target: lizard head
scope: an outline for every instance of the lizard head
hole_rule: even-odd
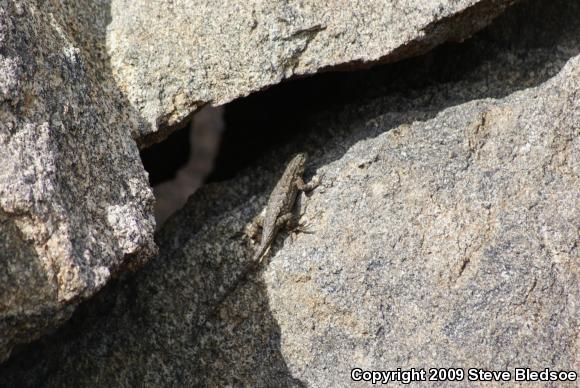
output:
[[[304,172],[306,163],[307,155],[306,153],[297,153],[292,159],[290,163],[289,164],[289,169],[299,174],[301,174]]]

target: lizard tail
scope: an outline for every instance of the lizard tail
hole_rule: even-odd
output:
[[[264,258],[266,252],[268,248],[267,246],[262,246],[261,248],[260,246],[254,255],[252,261],[256,263],[257,264],[261,263]]]

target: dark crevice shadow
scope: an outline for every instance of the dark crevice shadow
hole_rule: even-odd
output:
[[[0,386],[209,386],[213,385],[306,386],[293,376],[282,352],[280,327],[270,306],[266,286],[259,271],[237,286],[246,264],[240,257],[248,251],[238,240],[239,225],[251,220],[251,212],[244,213],[240,224],[230,225],[220,217],[243,205],[251,195],[264,190],[267,184],[250,180],[206,188],[195,194],[186,208],[159,233],[160,255],[144,268],[110,283],[92,299],[82,304],[69,322],[55,333],[21,349],[6,363],[0,366]],[[318,155],[314,159],[320,166],[330,161],[324,149],[347,149],[360,139],[376,136],[400,124],[432,118],[443,109],[476,99],[501,97],[542,84],[558,73],[567,60],[580,52],[577,42],[580,31],[580,5],[574,0],[549,2],[525,1],[509,10],[484,31],[462,44],[448,44],[427,55],[399,63],[354,73],[328,73],[287,83],[236,101],[228,106],[228,130],[222,153],[222,165],[213,177],[216,181],[238,174],[242,167],[262,154],[265,144],[306,144]],[[363,131],[353,133],[354,124],[376,118],[377,108],[386,115],[392,112],[408,112],[404,118],[393,118],[387,126],[368,127]],[[266,176],[277,177],[281,166],[265,166]],[[324,125],[330,118],[345,125],[333,128]],[[250,146],[258,137],[269,137],[273,139]],[[291,134],[277,143],[277,131]],[[253,157],[242,160],[236,148]],[[289,153],[293,147],[289,146],[278,153]],[[285,161],[286,154],[276,158]]]
[[[153,187],[163,182],[174,179],[179,169],[186,165],[187,161],[191,157],[190,142],[189,137],[192,130],[190,126],[186,126],[171,133],[167,138],[160,142],[141,150],[141,159],[149,175],[149,182]]]

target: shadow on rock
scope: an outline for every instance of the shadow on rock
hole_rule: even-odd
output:
[[[82,304],[71,320],[54,334],[21,349],[7,362],[0,366],[0,386],[7,386],[177,386],[304,386],[291,376],[281,351],[281,331],[272,314],[265,285],[257,272],[244,276],[247,249],[239,246],[239,232],[249,220],[250,209],[243,209],[238,222],[217,216],[222,212],[236,211],[236,207],[247,194],[243,190],[228,197],[232,200],[225,205],[220,199],[228,193],[204,191],[191,201],[188,209],[163,230],[160,236],[160,256],[139,272],[109,284],[89,303]],[[177,222],[180,230],[171,229]]]

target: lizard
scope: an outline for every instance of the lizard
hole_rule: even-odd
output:
[[[255,252],[252,259],[235,282],[223,294],[216,303],[216,306],[212,314],[216,314],[219,307],[228,296],[233,293],[242,282],[253,272],[257,269],[263,258],[273,242],[279,229],[285,224],[288,224],[292,219],[292,210],[299,191],[310,191],[317,187],[320,183],[318,177],[314,178],[311,182],[305,184],[302,178],[304,171],[307,157],[305,153],[297,153],[288,164],[282,176],[278,181],[269,197],[264,215],[258,215],[253,221],[251,226],[250,235],[254,235],[260,225],[262,229],[262,237],[260,243]]]
[[[262,227],[262,237],[259,245],[254,254],[252,261],[256,264],[260,263],[273,242],[279,230],[282,226],[287,225],[292,221],[292,210],[299,191],[311,191],[319,185],[320,181],[316,178],[306,184],[302,178],[305,168],[307,157],[305,153],[297,153],[288,164],[282,176],[277,183],[271,193],[267,203],[265,215],[256,217],[255,224]]]

